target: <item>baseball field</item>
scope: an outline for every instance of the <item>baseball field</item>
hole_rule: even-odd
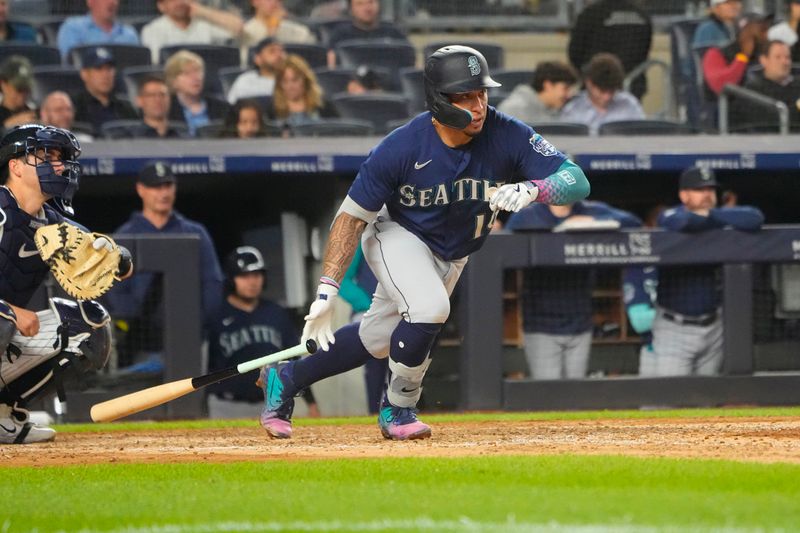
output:
[[[675,532],[701,531],[730,532],[800,531],[800,408],[557,413],[492,413],[425,416],[435,431],[430,441],[385,442],[371,418],[298,420],[293,440],[269,440],[253,420],[60,426],[56,443],[25,446],[0,446],[2,468],[0,532],[91,531],[135,532],[308,531]]]

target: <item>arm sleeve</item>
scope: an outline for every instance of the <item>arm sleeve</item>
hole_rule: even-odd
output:
[[[672,231],[699,231],[715,227],[709,218],[704,216],[699,215],[685,209],[670,209],[663,212],[658,219],[658,225]]]
[[[718,222],[721,227],[730,226],[738,230],[753,231],[760,229],[764,221],[764,215],[759,209],[748,206],[738,206],[736,207],[725,207],[712,209],[709,216],[713,221]]]
[[[542,180],[531,180],[540,189],[535,202],[557,205],[566,205],[586,198],[590,192],[590,184],[582,169],[569,160],[565,160],[555,172]]]
[[[735,84],[739,84],[743,77],[748,63],[735,59],[728,65],[722,53],[718,48],[710,48],[703,57],[702,64],[704,77],[706,82],[713,92],[718,95],[722,92],[724,85],[728,83]]]
[[[201,272],[202,300],[204,323],[207,324],[221,304],[223,296],[223,277],[214,246],[208,233],[205,228],[201,228],[200,232],[201,242],[200,250]]]

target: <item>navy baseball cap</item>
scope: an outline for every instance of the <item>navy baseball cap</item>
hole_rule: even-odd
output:
[[[698,189],[708,187],[718,187],[714,171],[708,168],[692,167],[683,172],[680,177],[679,184],[679,189]]]
[[[176,183],[176,177],[169,165],[163,162],[154,162],[143,167],[138,176],[138,182],[147,187],[153,187],[168,183]]]
[[[109,49],[101,46],[91,47],[84,50],[81,55],[81,68],[98,68],[105,65],[115,65],[116,63],[112,53]]]
[[[276,38],[272,37],[265,37],[256,43],[251,49],[253,54],[257,54],[264,48],[273,44],[281,44]]]

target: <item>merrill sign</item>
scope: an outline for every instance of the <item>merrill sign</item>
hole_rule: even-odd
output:
[[[660,258],[652,253],[651,233],[629,233],[626,240],[624,234],[620,234],[620,239],[615,242],[576,242],[564,244],[564,259],[566,264],[629,264],[658,262]]]

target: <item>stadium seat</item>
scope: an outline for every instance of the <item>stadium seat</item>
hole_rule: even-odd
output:
[[[148,66],[141,66],[124,68],[122,71],[122,76],[128,99],[135,103],[139,84],[145,77],[152,75],[163,75],[163,67],[159,65],[150,65]]]
[[[405,41],[395,40],[373,40],[355,39],[340,42],[336,47],[337,60],[342,67],[356,68],[361,65],[366,65],[370,67],[387,69],[391,77],[391,85],[385,88],[389,90],[400,90],[399,70],[408,67],[414,67],[416,60],[416,51],[414,47]]]
[[[406,118],[404,119],[391,120],[386,123],[386,132],[390,132],[408,123],[412,118]]]
[[[114,58],[117,70],[120,71],[127,67],[152,65],[152,58],[150,49],[146,47],[137,45],[111,44],[103,44],[102,47],[108,49]],[[99,45],[83,45],[71,48],[68,59],[70,64],[74,65],[78,68],[81,68],[81,59],[83,52],[87,49],[96,47]]]
[[[508,94],[518,85],[523,84],[530,84],[533,78],[534,72],[533,70],[512,70],[500,69],[502,70],[492,71],[491,74],[492,78],[502,85],[502,87],[496,89],[496,91]]]
[[[330,99],[342,118],[364,120],[373,124],[376,133],[385,133],[387,129],[387,122],[394,120],[405,119],[409,118],[408,102],[405,96],[385,94],[345,95],[340,94],[334,96]]]
[[[50,66],[38,66],[33,68],[33,74],[34,84],[32,92],[32,97],[34,101],[40,104],[49,93],[58,90],[63,91],[72,96],[84,89],[84,85],[78,70],[72,67],[65,67],[58,65]]]
[[[160,64],[165,64],[169,57],[180,50],[188,50],[202,57],[205,63],[204,94],[211,96],[215,95],[224,98],[222,86],[217,73],[221,68],[241,66],[241,57],[239,48],[234,46],[216,45],[185,44],[161,47],[159,59]]]
[[[315,73],[318,82],[327,98],[338,93],[346,92],[348,83],[352,78],[355,73],[355,69],[347,68],[331,69],[325,68],[315,69]]]
[[[135,133],[142,124],[141,120],[116,120],[107,122],[101,125],[101,134],[104,139],[114,140],[115,139],[128,139],[137,138]],[[188,137],[188,129],[184,123],[170,122],[169,126],[183,134],[184,137]]]
[[[705,18],[680,20],[673,23],[669,28],[672,72],[672,80],[676,97],[675,99],[680,118],[685,118],[695,129],[707,129],[712,120],[709,116],[710,112],[704,96],[701,62],[703,50],[696,50],[692,48],[692,38],[697,27]]]
[[[196,131],[196,137],[205,139],[218,138],[223,130],[224,125],[224,121],[220,120],[214,120],[203,126],[198,127]]]
[[[483,54],[491,71],[499,70],[504,68],[504,50],[502,46],[486,42],[466,42],[458,40],[459,44],[471,47],[477,50]],[[450,41],[440,42],[430,43],[423,48],[423,57],[426,58],[440,48],[454,43]]]
[[[287,54],[295,54],[300,56],[308,62],[309,66],[313,69],[327,67],[328,64],[327,59],[328,49],[322,45],[312,44],[285,43],[283,46]]]
[[[58,30],[64,19],[64,18],[60,16],[50,20],[39,22],[35,25],[41,40],[42,44],[49,46],[57,47],[57,36]]]
[[[419,113],[426,110],[426,100],[423,81],[423,70],[415,68],[405,68],[400,70],[400,78],[402,90],[409,102],[409,110],[413,113]]]
[[[350,136],[366,136],[374,134],[374,128],[371,122],[354,119],[325,119],[318,122],[299,125],[291,127],[292,133],[298,137]]]
[[[329,44],[331,34],[340,26],[351,23],[351,19],[347,18],[340,18],[342,19],[337,19],[318,21],[308,21],[309,26],[318,37],[319,43],[325,46]]]
[[[549,123],[531,124],[531,127],[538,133],[543,136],[550,135],[589,136],[590,132],[588,125],[582,123],[564,122],[551,122]]]
[[[12,42],[4,42],[0,44],[0,56],[4,59],[13,55],[20,55],[25,57],[30,61],[33,66],[61,65],[61,56],[59,50],[54,47],[35,44]]]
[[[227,95],[236,79],[243,73],[250,69],[237,66],[232,67],[224,67],[219,69],[217,73],[222,89],[226,97],[227,102]]]
[[[628,120],[607,122],[600,125],[598,131],[599,135],[623,135],[627,136],[640,135],[684,135],[697,133],[692,126],[688,124],[665,120],[645,119],[643,120]]]

